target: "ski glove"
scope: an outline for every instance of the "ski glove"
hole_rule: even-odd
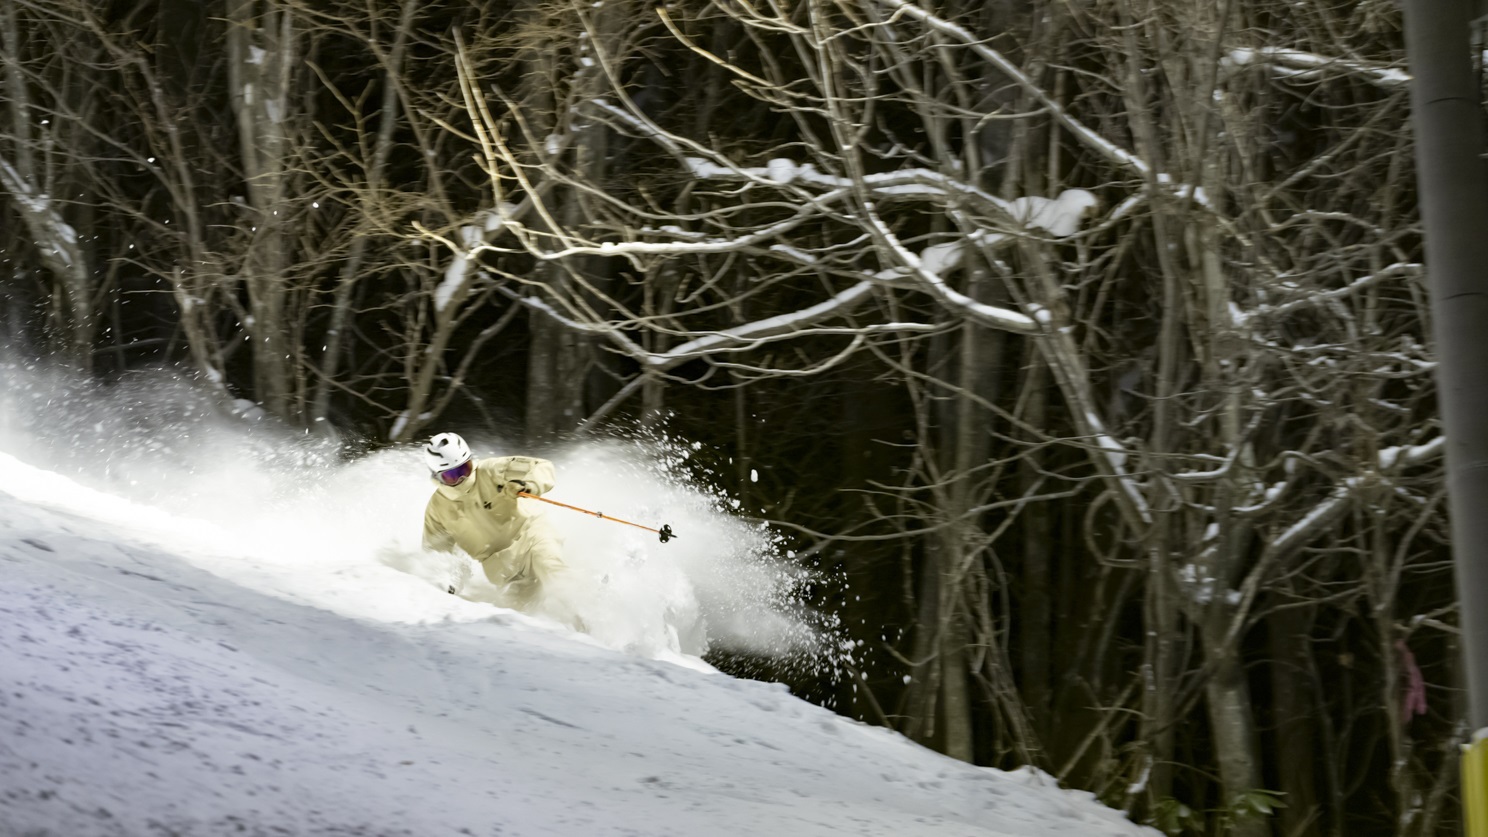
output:
[[[524,492],[535,494],[534,488],[530,483],[520,480],[510,480],[503,484],[503,492],[513,497],[517,497],[519,492]]]

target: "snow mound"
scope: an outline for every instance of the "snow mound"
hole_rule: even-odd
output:
[[[794,698],[783,688],[628,655],[510,612],[457,599],[390,569],[382,583],[402,586],[410,607],[444,611],[449,618],[416,622],[357,618],[251,589],[157,546],[160,519],[112,523],[16,498],[45,477],[24,472],[7,456],[0,480],[0,804],[5,833],[40,835],[249,834],[790,835],[1149,835],[1084,794],[1062,791],[1044,774],[975,768],[940,756],[885,730],[861,725]],[[86,492],[107,519],[121,509]]]

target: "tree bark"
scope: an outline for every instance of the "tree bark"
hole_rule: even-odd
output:
[[[1050,689],[1053,666],[1051,568],[1055,561],[1053,510],[1045,503],[1034,503],[1023,512],[1022,602],[1017,623],[1021,638],[1022,690],[1035,730],[1042,741],[1048,741],[1052,725]],[[1043,364],[1030,352],[1031,358],[1023,385],[1028,401],[1023,416],[1029,427],[1044,428],[1047,419],[1045,387],[1048,377]],[[1021,489],[1026,494],[1033,492],[1039,484],[1038,468],[1030,459],[1021,464]]]
[[[276,7],[275,0],[228,0],[228,60],[231,100],[238,127],[239,151],[251,215],[250,234],[242,270],[247,289],[249,320],[242,324],[252,341],[254,397],[267,412],[288,420],[296,410],[292,388],[293,348],[286,320],[286,270],[291,259],[289,235],[285,225],[290,145],[287,125],[290,115],[293,69],[298,65],[297,38],[291,10]]]
[[[1313,719],[1315,697],[1312,693],[1309,632],[1312,608],[1293,606],[1275,609],[1267,618],[1269,638],[1272,699],[1271,703],[1276,719],[1273,743],[1281,791],[1285,796],[1286,807],[1281,810],[1280,820],[1282,837],[1293,837],[1318,831],[1321,812],[1316,783],[1316,759],[1317,747]]]
[[[89,373],[93,364],[92,350],[99,317],[94,302],[95,284],[88,254],[73,226],[64,217],[63,206],[52,193],[63,184],[50,182],[33,149],[34,131],[57,132],[58,126],[34,129],[30,93],[21,66],[21,23],[15,3],[0,3],[0,45],[5,52],[5,97],[10,102],[13,159],[0,152],[0,188],[10,192],[44,266],[53,276],[62,349],[72,366]],[[60,98],[70,91],[56,91]],[[43,126],[52,120],[42,120]]]

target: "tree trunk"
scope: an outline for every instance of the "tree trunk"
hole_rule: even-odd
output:
[[[1273,711],[1276,717],[1273,748],[1279,776],[1279,789],[1285,796],[1286,807],[1281,810],[1281,835],[1295,837],[1308,833],[1318,833],[1321,813],[1316,784],[1316,745],[1312,717],[1316,699],[1312,692],[1309,634],[1312,608],[1288,607],[1274,610],[1267,617],[1269,637]]]
[[[1244,794],[1264,788],[1260,767],[1260,751],[1254,727],[1250,692],[1243,665],[1236,648],[1227,644],[1226,634],[1232,609],[1216,603],[1211,609],[1211,616],[1203,621],[1201,628],[1207,663],[1214,672],[1205,685],[1205,696],[1221,783],[1224,788],[1226,805],[1232,807]],[[1268,823],[1258,816],[1245,813],[1235,817],[1230,833],[1236,837],[1265,837],[1271,832]]]
[[[525,408],[526,442],[532,445],[541,445],[557,439],[585,418],[582,381],[587,368],[583,360],[585,343],[576,332],[540,311],[534,311],[530,316],[531,340],[528,349],[528,379]],[[551,265],[544,271],[550,275],[561,273],[561,268]],[[560,276],[550,280],[562,284],[566,280]]]
[[[1023,552],[1022,602],[1017,623],[1021,639],[1022,676],[1021,682],[1024,699],[1029,709],[1034,729],[1042,741],[1048,741],[1052,720],[1050,713],[1050,690],[1052,639],[1052,605],[1050,569],[1054,559],[1052,510],[1047,503],[1033,503],[1023,513]],[[1031,427],[1043,428],[1047,418],[1045,388],[1048,378],[1047,372],[1035,353],[1030,353],[1030,361],[1023,387],[1029,398],[1022,417]],[[1038,467],[1030,460],[1021,465],[1020,489],[1026,494],[1036,490],[1039,478]]]
[[[22,68],[20,21],[15,3],[0,3],[0,41],[5,57],[4,98],[9,100],[14,155],[0,154],[0,188],[13,194],[19,213],[45,267],[52,274],[57,328],[63,353],[74,367],[89,373],[92,368],[92,348],[99,318],[94,303],[95,284],[87,253],[75,229],[64,219],[63,208],[51,195],[62,184],[50,183],[33,150],[33,130],[55,134],[60,126],[32,127],[36,118],[30,107],[30,94]],[[46,126],[52,120],[40,120]]]
[[[286,269],[290,260],[289,232],[285,227],[290,141],[287,126],[293,70],[298,63],[297,40],[291,11],[275,7],[274,0],[228,0],[228,59],[231,101],[237,121],[239,146],[251,214],[250,236],[243,262],[243,274],[247,288],[249,321],[244,323],[253,349],[254,395],[267,412],[288,420],[295,411],[292,387],[293,348],[286,322]]]
[[[572,331],[540,310],[533,309],[529,315],[529,333],[527,379],[524,408],[525,439],[529,445],[539,445],[557,438],[584,419],[582,382],[576,337]],[[572,129],[573,112],[559,113],[559,102],[553,94],[560,86],[560,71],[552,43],[545,41],[543,46],[535,46],[529,50],[529,67],[524,76],[531,83],[527,93],[534,137],[543,138]],[[536,270],[538,281],[549,288],[548,295],[564,299],[572,293],[566,265],[551,261],[541,261]],[[582,221],[576,197],[567,188],[557,193],[561,206],[554,216],[566,227]],[[547,10],[539,4],[533,4],[526,13],[541,18]],[[533,155],[546,158],[550,152],[545,148],[532,148]]]

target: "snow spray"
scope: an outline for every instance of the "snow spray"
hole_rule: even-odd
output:
[[[557,466],[558,484],[548,497],[635,520],[666,520],[685,536],[663,545],[654,535],[553,508],[548,518],[562,534],[569,571],[552,602],[531,619],[492,607],[496,592],[469,559],[426,553],[420,547],[422,516],[432,485],[415,446],[378,449],[367,442],[294,431],[265,416],[250,402],[217,399],[178,374],[160,371],[132,373],[109,386],[24,364],[0,364],[0,449],[32,467],[73,480],[80,488],[117,497],[156,518],[178,521],[141,535],[172,548],[185,559],[246,586],[355,618],[427,623],[499,618],[562,630],[560,623],[580,626],[591,641],[628,653],[703,667],[702,656],[712,651],[768,657],[783,671],[828,671],[837,648],[835,619],[806,606],[802,593],[813,580],[767,524],[740,516],[737,502],[706,479],[706,468],[697,467],[701,445],[660,434],[638,434],[579,442],[551,451],[527,451],[491,433],[463,432],[478,457],[522,453],[548,456]],[[471,578],[459,597],[446,594],[447,580],[463,571]],[[89,513],[85,499],[75,511]]]

